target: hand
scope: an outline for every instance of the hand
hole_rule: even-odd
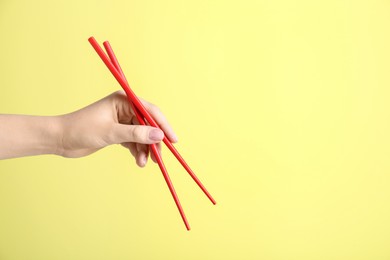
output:
[[[131,154],[135,157],[137,165],[141,167],[145,166],[147,162],[149,154],[149,144],[155,143],[161,152],[161,141],[166,133],[168,139],[172,142],[177,142],[177,138],[171,127],[162,113],[156,106],[146,101],[141,99],[142,104],[155,120],[163,131],[157,128],[149,126],[140,126],[138,121],[123,91],[118,91],[90,105],[75,112],[61,116],[61,138],[56,154],[66,157],[80,157],[88,155],[106,146],[113,144],[120,144],[130,150]],[[157,162],[152,153],[152,161]]]

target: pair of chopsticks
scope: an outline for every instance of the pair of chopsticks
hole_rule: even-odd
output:
[[[136,95],[131,89],[115,55],[108,41],[104,41],[103,45],[108,55],[104,52],[97,42],[94,37],[90,37],[88,40],[97,53],[113,75],[126,93],[129,102],[138,120],[141,125],[150,125],[162,130],[153,118],[147,111]],[[151,151],[154,155],[165,180],[176,204],[187,230],[190,230],[190,227],[178,197],[171,181],[160,154],[155,144],[150,144]],[[174,155],[201,189],[215,206],[216,202],[197,177],[167,137],[164,135],[163,141],[169,149]]]

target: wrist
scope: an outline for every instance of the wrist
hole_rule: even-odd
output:
[[[49,145],[47,147],[47,152],[48,154],[52,154],[60,156],[63,156],[64,150],[63,140],[64,134],[64,116],[51,116],[50,119],[49,127],[48,132],[49,132],[50,140]]]

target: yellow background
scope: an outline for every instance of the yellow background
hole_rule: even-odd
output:
[[[186,231],[160,172],[155,163],[139,170],[127,150],[115,145],[82,159],[66,159],[48,155],[0,161],[0,260],[39,259],[262,259],[270,260],[309,259],[390,259],[390,125],[389,78],[390,60],[390,1],[246,1],[178,1],[8,1],[0,0],[0,113],[55,115],[74,111],[120,88],[87,41],[88,36],[94,35],[99,42],[110,41],[135,92],[140,96],[158,105],[168,118],[180,139],[177,148],[218,201],[213,207],[166,148],[163,156],[192,228],[190,232]]]

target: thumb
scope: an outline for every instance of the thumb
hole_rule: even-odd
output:
[[[133,125],[117,124],[114,128],[112,135],[112,143],[116,143],[116,144],[128,142],[138,143],[145,144],[151,144],[160,142],[164,137],[164,132],[157,128],[150,126],[137,125]]]

